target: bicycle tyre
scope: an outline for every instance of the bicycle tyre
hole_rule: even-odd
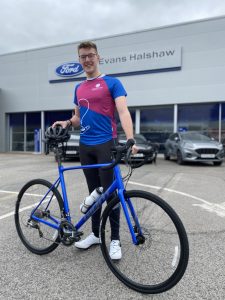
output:
[[[141,245],[134,246],[123,211],[120,215],[120,237],[122,252],[122,259],[118,261],[113,261],[109,255],[109,244],[111,240],[111,231],[109,218],[111,211],[118,206],[120,201],[118,197],[111,201],[105,209],[102,216],[100,232],[101,234],[101,248],[103,256],[108,266],[117,278],[130,288],[138,292],[148,294],[153,294],[165,292],[177,284],[184,274],[187,267],[189,256],[189,247],[187,235],[184,227],[180,219],[174,210],[163,200],[154,194],[142,191],[133,190],[125,193],[125,199],[130,199],[137,215],[138,215],[139,222],[145,237],[145,242]],[[150,225],[149,229],[146,227],[148,222]],[[173,243],[172,247],[169,243]],[[166,260],[172,260],[169,262]]]
[[[48,254],[57,248],[60,242],[60,239],[57,231],[54,229],[40,222],[36,222],[34,227],[28,225],[28,220],[30,219],[30,215],[32,211],[37,205],[52,186],[51,183],[43,179],[34,179],[25,184],[20,191],[16,202],[15,215],[15,223],[17,232],[21,240],[25,247],[33,253],[40,255]],[[50,212],[58,213],[56,217],[60,220],[62,215],[63,209],[63,201],[61,196],[58,190],[54,186],[51,192],[51,196],[56,198],[51,201],[48,208]],[[37,228],[41,228],[44,232],[43,237],[38,236],[39,231]],[[45,240],[47,245],[43,244]]]

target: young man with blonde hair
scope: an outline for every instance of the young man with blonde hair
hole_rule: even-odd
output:
[[[133,126],[130,114],[126,102],[126,98],[127,94],[121,82],[116,78],[102,74],[99,69],[99,65],[100,57],[95,43],[89,41],[81,43],[78,47],[79,60],[86,74],[86,80],[78,84],[75,88],[74,98],[75,108],[75,114],[70,120],[64,121],[56,121],[53,126],[59,124],[65,127],[69,125],[76,127],[80,126],[80,159],[82,165],[89,164],[95,164],[111,162],[111,147],[115,144],[117,136],[116,128],[115,115],[116,110],[117,110],[121,124],[127,139],[133,139]],[[106,190],[113,180],[113,170],[87,169],[84,172],[87,182],[88,188],[90,193],[96,188],[101,186]],[[120,207],[117,208],[111,217],[111,241],[109,254],[112,259],[121,259],[122,255],[119,234]],[[85,239],[75,243],[76,248],[86,249],[95,244],[100,244],[99,232],[101,213],[101,209],[98,209],[92,217],[92,233]],[[132,149],[132,153],[137,153],[138,148],[134,145]]]

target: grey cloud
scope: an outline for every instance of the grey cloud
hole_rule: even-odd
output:
[[[0,53],[12,52],[77,41],[87,39],[92,39],[105,36],[139,30],[198,19],[212,17],[225,14],[225,1],[221,0],[138,0],[125,0],[121,1],[117,0],[112,1],[98,0],[93,1],[89,0],[20,0],[0,0]]]

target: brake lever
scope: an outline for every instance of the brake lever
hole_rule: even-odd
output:
[[[132,149],[130,148],[128,148],[127,152],[124,157],[124,160],[127,167],[129,165],[129,161],[132,151]]]

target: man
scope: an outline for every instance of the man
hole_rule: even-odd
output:
[[[82,42],[78,47],[79,60],[85,72],[87,77],[85,81],[77,85],[75,89],[74,101],[75,105],[75,114],[70,120],[64,121],[56,121],[53,126],[59,124],[65,127],[69,125],[76,127],[80,126],[80,159],[82,165],[89,164],[106,163],[112,161],[110,148],[114,145],[117,136],[115,118],[115,110],[117,110],[121,124],[127,139],[133,139],[133,127],[131,117],[126,102],[126,97],[127,93],[121,83],[118,79],[101,74],[99,70],[99,62],[100,58],[98,53],[96,44],[92,42]],[[101,186],[106,190],[113,180],[113,170],[87,169],[84,172],[90,193],[96,188]],[[110,257],[113,259],[121,259],[122,255],[119,237],[119,223],[120,207],[113,212],[111,227],[111,232]],[[86,249],[95,244],[99,244],[99,229],[100,225],[101,209],[98,209],[92,217],[92,233],[85,239],[75,243],[76,248]],[[134,144],[132,151],[133,153],[137,153],[138,149]]]

